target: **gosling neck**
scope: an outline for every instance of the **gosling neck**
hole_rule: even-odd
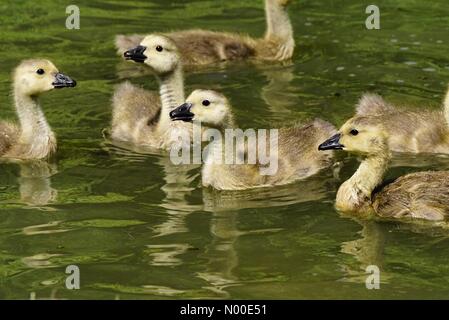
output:
[[[351,211],[355,212],[364,210],[371,205],[371,197],[374,190],[382,181],[390,160],[390,152],[386,153],[381,153],[365,158],[361,163],[359,167],[352,177],[341,185],[337,193],[336,207],[344,211]]]
[[[44,158],[50,155],[56,148],[56,140],[53,132],[50,127],[40,106],[39,101],[37,96],[31,96],[24,94],[17,88],[14,88],[15,106],[20,125],[20,134],[18,142],[20,148],[17,150],[20,150],[16,156],[23,158]]]
[[[207,155],[206,153],[205,163],[219,165],[224,164],[225,158],[224,160],[225,152],[225,134],[226,136],[225,129],[235,129],[235,124],[232,115],[229,115],[222,125],[214,128],[206,128],[209,129],[213,129],[217,130],[220,134],[209,143],[208,147]]]
[[[174,71],[163,75],[158,76],[160,87],[160,96],[162,105],[159,126],[165,128],[172,122],[169,115],[170,111],[171,111],[179,106],[185,101],[184,88],[184,84],[183,73],[181,65],[178,65]]]
[[[280,40],[285,43],[294,43],[293,34],[293,28],[290,19],[286,10],[287,2],[290,0],[265,0],[265,4],[266,20],[267,25],[265,37],[266,40]]]

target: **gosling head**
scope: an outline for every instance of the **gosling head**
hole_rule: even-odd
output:
[[[210,90],[196,90],[191,93],[191,95],[187,98],[185,103],[169,113],[172,120],[176,121],[180,120],[190,122],[194,120],[200,122],[204,125],[210,127],[222,127],[229,124],[232,120],[232,114],[228,100],[220,93]]]
[[[50,90],[68,87],[76,87],[76,81],[58,71],[54,64],[48,60],[40,59],[35,59],[31,60],[25,60],[15,69],[14,76],[14,88],[23,94],[30,96],[37,96]]]
[[[388,152],[388,142],[387,144],[388,135],[381,125],[377,124],[369,117],[357,117],[349,120],[341,127],[338,133],[319,145],[318,150],[344,150],[350,152],[369,156],[370,155],[384,154]]]
[[[124,55],[125,59],[134,61],[140,63],[144,63],[150,67],[156,74],[162,74],[172,72],[179,65],[180,55],[177,47],[173,40],[161,35],[149,35],[144,38],[140,44],[140,45],[125,52]]]

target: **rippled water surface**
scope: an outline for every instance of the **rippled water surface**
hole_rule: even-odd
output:
[[[91,299],[232,298],[447,298],[449,294],[449,230],[438,226],[359,220],[341,215],[332,208],[336,189],[358,166],[357,158],[341,154],[343,166],[338,177],[328,170],[309,180],[282,187],[244,192],[222,193],[200,188],[199,167],[181,168],[171,165],[166,155],[131,151],[104,143],[101,130],[109,125],[113,87],[129,76],[128,66],[115,55],[113,36],[118,33],[141,33],[195,27],[262,35],[265,27],[262,0],[229,1],[156,0],[149,1],[89,0],[76,1],[82,11],[80,31],[65,29],[66,8],[72,1],[29,1],[1,0],[0,5],[0,109],[2,118],[14,118],[10,94],[10,73],[20,60],[32,57],[49,57],[59,68],[79,81],[78,88],[53,92],[43,97],[43,108],[59,140],[59,149],[55,163],[0,164],[0,298],[87,298]],[[447,1],[376,1],[381,10],[381,30],[368,31],[364,26],[366,1],[306,1],[294,0],[289,10],[296,33],[297,49],[292,63],[259,65],[242,63],[205,68],[186,74],[187,91],[204,87],[220,90],[231,99],[240,128],[270,128],[318,116],[340,126],[353,112],[353,107],[360,95],[367,91],[380,93],[391,101],[422,107],[439,108],[449,77],[449,7]],[[401,158],[388,173],[389,178],[420,169],[449,169],[449,159],[437,156]],[[372,264],[378,265],[382,271],[381,290],[365,290],[365,267]],[[64,286],[66,265],[79,265],[81,272],[81,290],[69,291]],[[158,83],[150,76],[135,76],[130,81],[155,90]]]

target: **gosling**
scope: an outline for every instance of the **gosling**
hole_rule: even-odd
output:
[[[278,171],[271,175],[260,175],[260,170],[263,165],[258,161],[254,164],[224,164],[224,141],[215,138],[208,146],[202,171],[202,185],[206,187],[212,187],[219,190],[241,190],[258,187],[266,187],[287,184],[299,179],[303,179],[312,175],[331,164],[332,152],[321,154],[317,149],[318,144],[324,138],[337,131],[331,124],[321,120],[316,120],[304,126],[280,129],[278,133],[277,150]],[[225,129],[235,127],[230,105],[226,97],[216,92],[208,90],[195,90],[187,99],[185,103],[170,113],[170,117],[175,121],[180,120],[194,123],[194,126],[199,125],[218,130],[225,136]],[[248,156],[247,150],[238,150],[237,153],[242,153]],[[261,138],[259,134],[259,144]]]
[[[436,153],[449,154],[449,91],[447,91],[442,110],[413,110],[397,107],[387,102],[378,95],[371,94],[367,94],[362,97],[357,107],[354,121],[361,117],[373,125],[379,125],[384,124],[384,128],[388,131],[388,141],[389,149],[394,152],[421,153]]]
[[[185,66],[210,64],[225,61],[252,59],[267,61],[282,61],[290,59],[293,55],[295,44],[293,36],[293,29],[286,8],[290,0],[265,0],[265,7],[267,26],[266,32],[263,38],[254,39],[246,35],[200,30],[192,30],[172,32],[167,34],[176,44],[182,54],[182,61]],[[124,52],[130,48],[135,47],[141,42],[144,36],[138,35],[128,36],[118,35],[115,42],[119,55],[123,55]]]
[[[147,65],[155,74],[159,83],[159,95],[135,86],[128,82],[123,83],[116,88],[113,98],[113,109],[111,129],[111,139],[129,143],[136,146],[148,147],[168,150],[175,144],[182,143],[182,139],[191,133],[191,125],[186,123],[175,123],[170,120],[169,113],[184,101],[184,84],[182,67],[179,50],[174,42],[167,37],[160,35],[149,35],[143,39],[140,45],[125,52],[125,57],[130,60]]]
[[[57,144],[56,138],[46,119],[39,102],[39,97],[41,94],[54,89],[76,86],[76,81],[65,75],[59,72],[53,63],[47,60],[40,59],[24,60],[15,70],[13,74],[13,92],[16,112],[18,116],[19,124],[7,122],[0,122],[0,157],[24,160],[49,158],[55,152]]]
[[[319,150],[343,150],[361,155],[363,159],[358,169],[353,176],[342,184],[338,190],[336,198],[336,208],[342,211],[360,215],[376,215],[384,218],[403,219],[422,219],[436,221],[445,219],[449,214],[449,171],[434,172],[430,171],[414,173],[403,176],[391,183],[380,187],[391,157],[389,146],[389,132],[386,125],[373,124],[369,117],[360,117],[355,120],[353,119],[344,124],[337,134],[328,139],[319,146]]]

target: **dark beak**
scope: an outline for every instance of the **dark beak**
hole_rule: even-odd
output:
[[[147,48],[147,47],[139,45],[139,46],[136,47],[129,50],[124,53],[124,56],[126,60],[132,60],[139,63],[143,63],[147,58],[148,57],[144,55],[144,53]]]
[[[188,103],[184,103],[184,104],[175,109],[170,112],[170,118],[174,121],[176,121],[181,120],[186,122],[190,122],[193,120],[194,114],[190,112],[190,110],[192,106],[192,104]]]
[[[77,83],[76,82],[75,80],[61,73],[56,73],[55,77],[55,81],[51,84],[55,87],[53,88],[60,88],[71,87],[75,87]]]
[[[342,150],[344,147],[344,145],[340,144],[339,141],[341,134],[338,133],[319,145],[318,150],[322,151],[327,150]]]

